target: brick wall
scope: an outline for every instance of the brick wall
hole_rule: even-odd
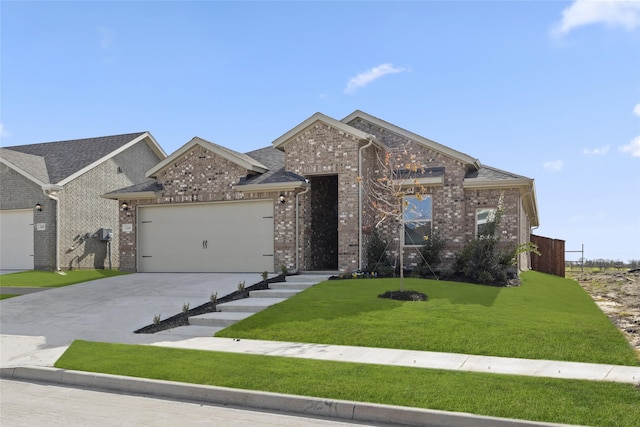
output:
[[[150,199],[128,200],[129,211],[119,210],[120,225],[130,225],[132,232],[121,232],[119,249],[120,267],[122,271],[136,271],[137,267],[136,253],[137,249],[137,208],[144,205],[186,204],[219,201],[250,200],[259,200],[272,199],[274,204],[274,272],[280,271],[282,264],[292,271],[295,265],[295,193],[291,191],[251,192],[244,193],[234,190],[233,186],[248,173],[246,169],[210,151],[199,145],[195,146],[158,174],[157,181],[164,186],[158,197]],[[278,201],[280,194],[285,195],[285,204]]]
[[[0,209],[4,210],[25,209],[33,209],[38,202],[42,207],[42,211],[38,212],[34,210],[34,231],[33,235],[34,243],[34,268],[44,270],[55,270],[56,220],[56,205],[54,201],[45,196],[40,186],[3,164],[0,164],[0,199]],[[35,224],[44,224],[44,230],[36,230]]]
[[[109,192],[148,180],[144,173],[160,160],[143,140],[66,184],[59,194],[61,214],[60,260],[62,269],[100,269],[109,267],[109,255],[111,255],[111,266],[115,269],[120,267],[119,250],[119,207],[117,201],[103,198],[100,196]],[[96,233],[103,227],[113,229],[113,238],[109,248],[107,243],[98,239]]]
[[[475,237],[475,212],[478,207],[497,207],[502,190],[465,190],[463,186],[466,172],[464,164],[457,160],[365,120],[358,118],[349,123],[349,125],[375,136],[384,143],[407,158],[414,156],[415,162],[426,168],[445,167],[443,183],[426,187],[425,193],[431,195],[433,207],[433,230],[441,234],[448,241],[443,256],[443,268],[450,268],[454,262],[455,254],[461,250],[466,242]],[[521,200],[517,188],[504,191],[505,212],[499,232],[504,246],[518,243],[521,232],[520,224],[522,220]],[[379,228],[382,238],[391,242],[389,252],[392,257],[397,257],[399,244],[398,222],[386,220]],[[405,247],[405,266],[410,268],[420,263],[420,256],[415,248]],[[363,226],[365,233],[365,248],[370,236],[369,225],[379,216],[370,209],[366,209],[367,220]],[[372,170],[366,169],[372,176],[376,176],[375,160],[368,159],[369,165],[373,164]]]
[[[326,175],[338,175],[338,270],[349,271],[357,270],[359,264],[358,241],[358,193],[359,189],[358,178],[358,148],[365,144],[352,136],[322,122],[316,122],[284,145],[286,169],[308,178]],[[311,248],[314,243],[314,233],[320,232],[313,227],[311,219],[311,201],[313,197],[313,188],[301,200],[301,206],[304,229],[300,239],[301,245],[301,269],[309,269],[311,265]]]

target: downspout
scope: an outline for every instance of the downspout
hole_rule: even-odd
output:
[[[359,148],[358,157],[358,174],[359,178],[358,211],[358,240],[359,262],[359,271],[362,271],[363,267],[362,246],[363,234],[362,230],[363,222],[363,200],[362,177],[362,151],[367,148],[373,145],[373,140],[371,135],[369,135],[367,144]]]
[[[55,194],[58,190],[54,188],[43,188],[43,193],[49,198],[56,202],[56,247],[55,251],[56,269],[56,273],[63,275],[67,275],[60,268],[59,250],[60,244],[60,200]]]
[[[295,240],[295,270],[298,274],[299,270],[299,196],[306,194],[310,190],[310,186],[307,186],[304,191],[297,193],[295,197],[296,204],[295,207],[295,231],[296,235]]]
[[[520,209],[524,209],[524,201],[526,196],[533,193],[533,190],[530,190],[520,195]],[[529,236],[528,236],[526,241],[531,242],[531,234],[532,236],[534,230],[540,227],[539,226],[539,225],[533,227],[529,226]],[[531,269],[532,263],[531,254],[530,251],[527,255],[528,259],[528,268]],[[523,269],[522,269],[518,259],[518,270],[523,271],[525,270]],[[529,219],[529,224],[531,221],[531,219]],[[519,215],[519,220],[521,216],[522,215]]]

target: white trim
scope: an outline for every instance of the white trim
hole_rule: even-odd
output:
[[[225,147],[213,143],[196,136],[173,153],[146,172],[146,176],[152,178],[157,177],[158,173],[166,167],[176,161],[184,154],[198,144],[207,150],[248,170],[263,173],[269,170],[266,166],[245,154],[239,153]]]
[[[42,187],[49,184],[40,180],[9,161],[4,158],[0,157],[0,163],[4,164],[15,171],[16,172],[33,182],[39,186]]]
[[[329,125],[364,141],[372,140],[377,143],[377,145],[382,146],[382,144],[373,136],[359,130],[342,122],[325,115],[319,112],[317,112],[272,142],[273,148],[279,148],[300,133],[315,123],[319,121]]]
[[[409,178],[398,180],[394,180],[393,183],[394,186],[398,185],[404,187],[415,185],[421,185],[430,186],[439,185],[443,185],[444,180],[444,176],[437,176],[435,177],[426,177],[418,178],[412,179],[414,178]]]
[[[143,192],[128,192],[116,193],[101,195],[100,197],[107,199],[115,200],[130,199],[136,200],[137,199],[151,199],[161,197],[157,193],[149,191]]]
[[[298,181],[296,182],[285,182],[269,183],[259,184],[237,185],[233,185],[232,188],[236,191],[245,193],[248,192],[262,192],[285,191],[291,191],[307,187],[309,185],[303,181]]]

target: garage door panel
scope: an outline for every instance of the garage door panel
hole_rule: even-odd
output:
[[[34,261],[33,211],[30,209],[26,210],[0,211],[0,269],[14,270],[29,270],[34,268]]]
[[[273,201],[255,201],[199,204],[193,205],[140,207],[139,212],[139,239],[138,250],[139,271],[168,272],[173,271],[196,272],[247,272],[273,270]]]

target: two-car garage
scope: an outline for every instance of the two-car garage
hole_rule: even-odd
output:
[[[137,230],[138,248],[137,252],[138,272],[253,272],[274,271],[274,211],[273,200],[253,200],[224,202],[143,206],[138,207]]]

